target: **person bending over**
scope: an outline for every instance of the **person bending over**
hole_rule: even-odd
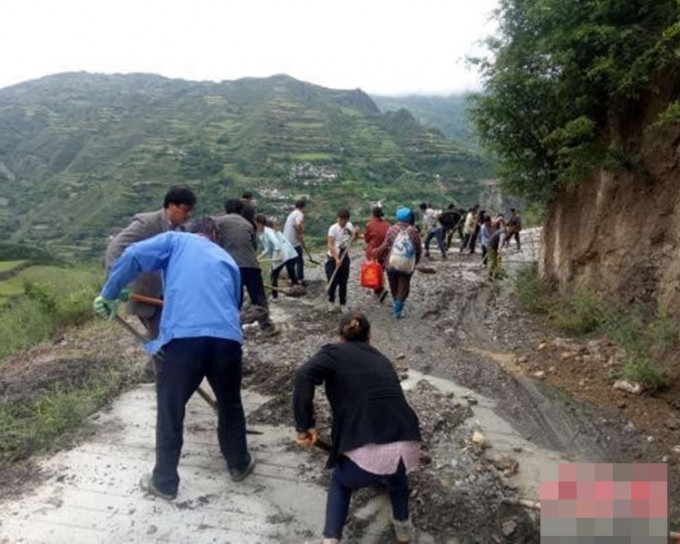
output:
[[[342,317],[340,324],[340,342],[326,345],[296,372],[293,400],[294,415],[297,433],[296,442],[301,446],[310,448],[316,440],[314,405],[315,387],[324,384],[333,417],[331,434],[332,444],[328,465],[333,470],[327,499],[325,524],[323,532],[324,544],[339,544],[347,516],[352,493],[358,489],[369,486],[384,485],[390,496],[395,534],[398,542],[410,542],[408,473],[417,468],[419,461],[421,435],[417,416],[406,400],[397,374],[389,360],[370,344],[370,324],[364,314],[354,311]]]

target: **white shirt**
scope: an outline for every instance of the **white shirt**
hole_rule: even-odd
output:
[[[302,211],[298,209],[296,209],[291,212],[287,218],[284,226],[283,233],[287,240],[295,247],[302,246],[302,241],[296,227],[298,227],[303,224],[304,219],[304,215]]]
[[[332,237],[334,240],[334,245],[338,255],[339,256],[344,249],[346,249],[354,233],[354,228],[351,222],[347,221],[345,227],[341,227],[338,223],[333,224],[329,229],[328,233],[328,237]],[[333,257],[333,256],[329,250],[328,256]]]

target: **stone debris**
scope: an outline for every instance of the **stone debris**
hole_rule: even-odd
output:
[[[487,445],[485,436],[480,432],[478,431],[474,431],[472,435],[472,442],[477,446],[482,449],[486,447]]]
[[[640,395],[643,391],[642,385],[637,382],[633,383],[626,380],[619,380],[614,383],[613,388],[619,390],[625,391],[632,394],[636,395]]]

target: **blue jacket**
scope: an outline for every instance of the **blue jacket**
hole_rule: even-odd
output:
[[[101,291],[101,296],[110,300],[116,299],[123,287],[143,272],[160,270],[163,277],[164,306],[161,317],[159,337],[145,346],[150,353],[156,353],[164,345],[176,338],[212,337],[244,342],[239,319],[239,306],[241,287],[240,271],[231,256],[218,245],[207,238],[195,234],[176,232],[167,232],[129,246],[111,268],[108,279]]]

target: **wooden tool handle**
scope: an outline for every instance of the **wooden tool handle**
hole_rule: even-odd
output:
[[[163,307],[163,301],[159,299],[154,298],[139,294],[134,293],[129,296],[131,301],[139,302],[159,307]]]

